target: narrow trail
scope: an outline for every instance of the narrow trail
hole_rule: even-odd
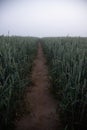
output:
[[[46,65],[46,61],[42,50],[41,44],[39,42],[38,49],[38,53],[36,59],[35,58],[32,74],[32,78],[33,86],[29,87],[27,91],[26,98],[27,107],[30,109],[30,114],[24,115],[20,120],[16,122],[16,130],[60,130],[60,123],[58,115],[56,113],[57,104],[56,102],[51,95],[49,91],[50,84],[48,76],[48,70]]]

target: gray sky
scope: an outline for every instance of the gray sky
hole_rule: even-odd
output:
[[[38,36],[42,37],[47,36],[68,36],[66,35],[75,36],[87,36],[87,0],[0,0],[0,35],[2,34],[7,35],[8,31],[10,31],[10,35],[15,35],[34,36]]]

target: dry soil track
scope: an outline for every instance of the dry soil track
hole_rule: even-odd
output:
[[[32,72],[32,79],[33,85],[27,89],[26,98],[27,108],[28,106],[30,110],[30,114],[24,115],[20,120],[16,122],[16,130],[60,130],[60,123],[58,115],[56,113],[57,104],[50,93],[49,89],[50,85],[48,74],[48,70],[46,64],[46,62],[42,49],[40,42],[38,45],[38,52],[36,58],[34,62],[34,64]]]

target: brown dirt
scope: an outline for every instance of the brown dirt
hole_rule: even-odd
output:
[[[35,58],[32,74],[32,81],[34,85],[28,88],[27,87],[26,99],[26,103],[27,107],[30,111],[30,114],[28,113],[22,117],[19,121],[16,121],[16,130],[60,130],[60,123],[58,115],[56,113],[57,104],[50,93],[49,89],[50,85],[48,74],[48,70],[46,65],[46,61],[42,50],[41,44],[39,42],[38,53],[36,59]]]

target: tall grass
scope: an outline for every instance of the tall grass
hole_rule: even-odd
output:
[[[87,129],[87,38],[75,38],[68,37],[64,38],[44,38],[43,41],[44,42],[43,46],[46,57],[47,55],[47,59],[49,66],[50,73],[52,77],[52,80],[53,86],[52,90],[57,98],[58,99],[60,99],[59,102],[60,105],[62,118],[64,122],[66,130],[78,130]]]
[[[24,93],[25,88],[30,82],[30,76],[32,65],[33,60],[35,56],[37,50],[37,46],[36,41],[37,43],[37,38],[19,37],[9,37],[0,36],[0,129],[4,129],[4,127],[7,128],[7,126],[10,126],[11,122],[11,120],[15,115],[16,110],[20,103],[20,101]]]

